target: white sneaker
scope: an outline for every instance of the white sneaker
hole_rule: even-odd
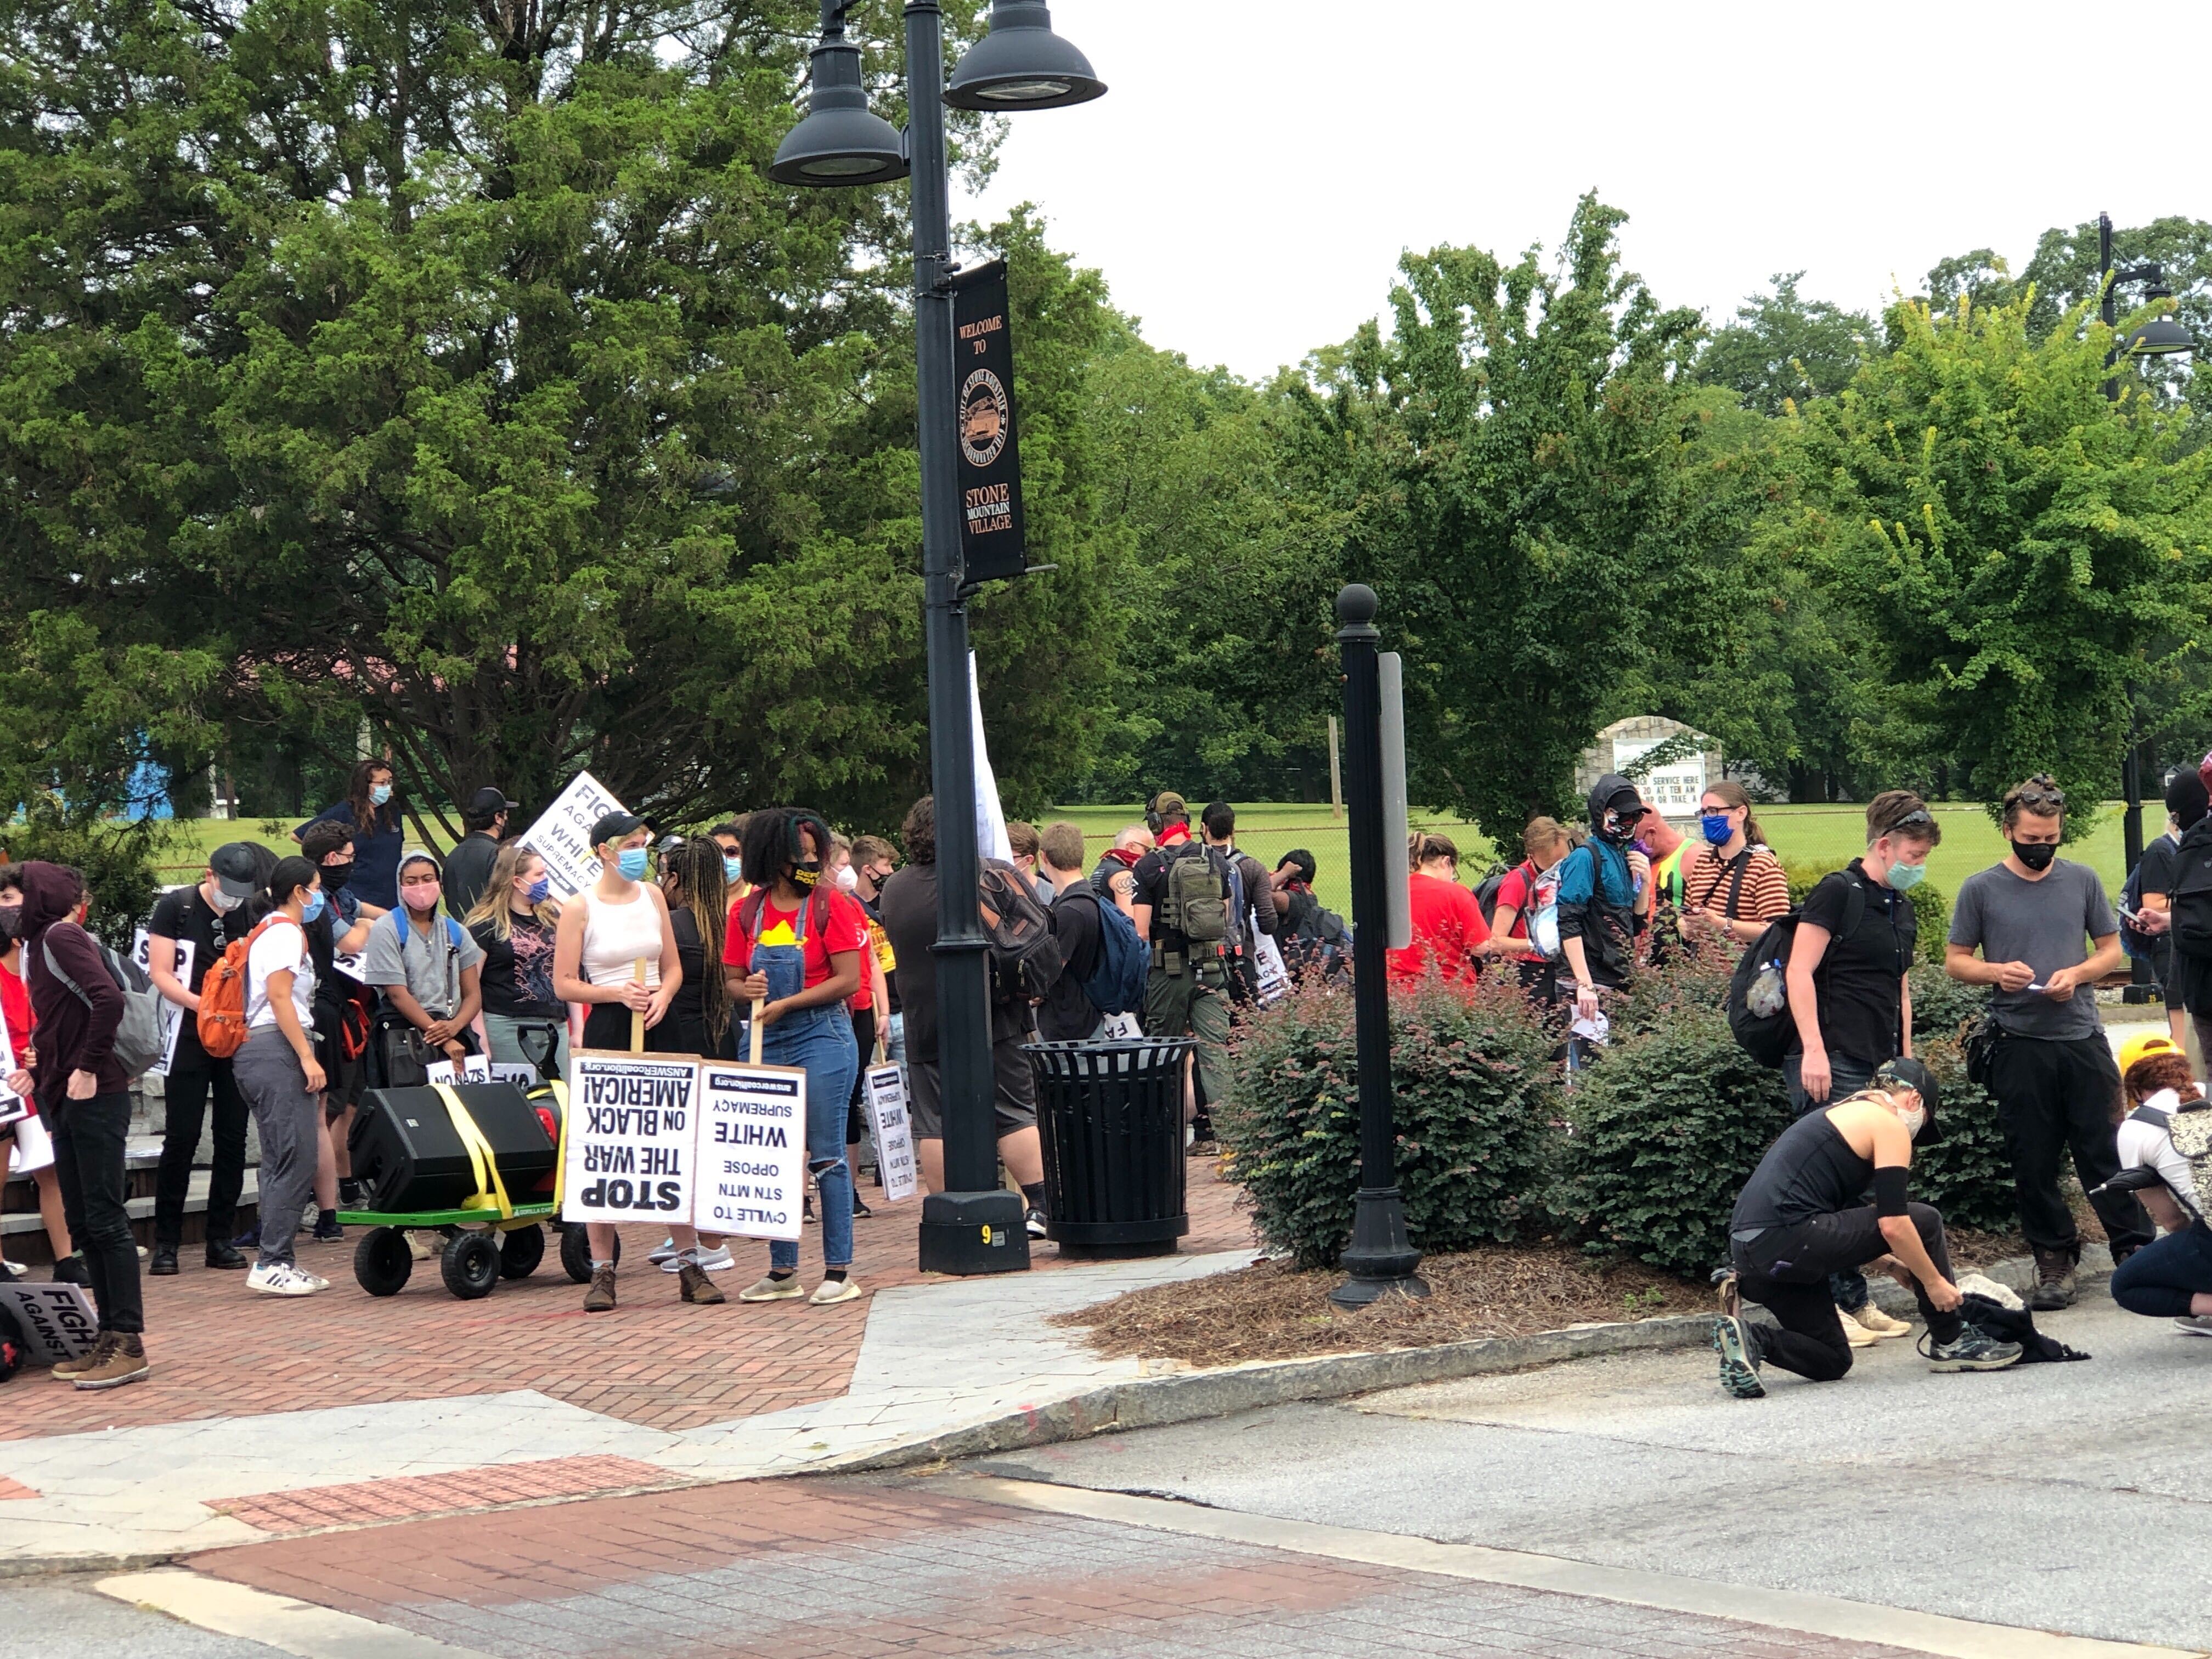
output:
[[[246,1283],[249,1289],[273,1295],[296,1297],[311,1295],[327,1287],[327,1281],[288,1264],[257,1262],[248,1273]]]
[[[817,1307],[834,1305],[857,1298],[864,1293],[854,1279],[848,1276],[842,1280],[823,1279],[807,1299],[810,1304]]]
[[[1858,1322],[1852,1315],[1838,1308],[1837,1316],[1848,1344],[1855,1348],[1873,1346],[1881,1340],[1881,1337]]]
[[[30,1269],[24,1264],[0,1258],[0,1280],[13,1281],[24,1279],[29,1276]]]
[[[664,1266],[665,1271],[673,1273],[678,1270],[672,1265],[682,1252],[671,1237],[665,1237],[661,1243],[648,1253],[647,1260],[653,1263]]]
[[[2183,1334],[2212,1338],[2212,1316],[2193,1316],[2177,1318],[2173,1322],[2177,1329]]]
[[[726,1244],[710,1251],[702,1250],[696,1258],[702,1269],[710,1273],[730,1269],[735,1264]],[[648,1258],[659,1261],[663,1273],[672,1274],[678,1273],[683,1264],[683,1252],[678,1251],[665,1258],[655,1255]]]

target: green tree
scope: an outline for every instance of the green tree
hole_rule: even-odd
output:
[[[1903,301],[1887,319],[1896,349],[1868,362],[1846,393],[1812,406],[1796,426],[1802,493],[1773,514],[1763,532],[1765,556],[1807,565],[1850,615],[1867,650],[1865,748],[1891,781],[1923,780],[1945,760],[1970,767],[1984,798],[2038,769],[2053,773],[2075,802],[2100,802],[2115,786],[2132,725],[2132,688],[2160,670],[2160,641],[2186,637],[2203,609],[2212,514],[2207,457],[2185,448],[2182,423],[2135,389],[2114,404],[2101,392],[2108,331],[2075,316],[2039,342],[2029,336],[2029,300],[1985,309],[1965,300],[1948,316]],[[2069,831],[2086,835],[2097,814],[2075,813]]]
[[[1575,761],[1625,686],[1644,684],[1662,647],[1680,660],[1724,635],[1730,617],[1712,593],[1725,592],[1754,469],[1728,451],[1701,451],[1705,409],[1685,374],[1699,329],[1695,313],[1663,308],[1620,263],[1616,234],[1625,216],[1587,196],[1578,205],[1555,265],[1530,252],[1510,267],[1481,250],[1448,247],[1402,259],[1389,340],[1371,327],[1317,365],[1325,397],[1321,430],[1337,453],[1340,502],[1353,512],[1346,573],[1377,586],[1388,644],[1405,653],[1411,785],[1425,802],[1473,813],[1494,836],[1511,836],[1531,812],[1569,807]]]
[[[1746,407],[1769,416],[1781,415],[1786,404],[1834,394],[1849,383],[1877,334],[1872,318],[1825,301],[1803,299],[1797,290],[1804,271],[1775,274],[1770,294],[1749,295],[1736,311],[1735,321],[1715,331],[1698,352],[1692,372],[1698,381],[1733,391]]]
[[[539,801],[583,766],[629,800],[673,817],[795,797],[881,824],[923,785],[915,414],[902,191],[786,191],[764,169],[791,121],[815,9],[804,0],[481,7],[455,0],[258,0],[226,8],[140,0],[11,0],[0,75],[0,535],[21,602],[0,624],[10,672],[62,671],[40,694],[60,726],[74,718],[191,767],[260,732],[371,729],[422,801],[453,801],[487,779]],[[1055,573],[977,604],[975,633],[1010,788],[1036,797],[1081,765],[1087,742],[1025,741],[1019,727],[1060,727],[1093,697],[1114,638],[1066,640],[1069,619],[1103,609],[1114,550],[1097,536],[1078,408],[1101,295],[1018,222],[998,236],[1013,264],[1032,536]],[[895,9],[880,0],[860,10],[886,71]],[[989,128],[968,123],[965,161],[988,166]],[[955,36],[976,29],[975,0],[957,0]],[[113,759],[70,752],[71,780]]]

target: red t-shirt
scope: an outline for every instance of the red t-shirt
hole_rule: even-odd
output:
[[[805,940],[805,988],[811,988],[832,977],[832,954],[864,950],[867,938],[867,916],[855,896],[835,890],[829,895],[827,925],[818,926],[819,906],[808,917]],[[741,900],[732,908],[726,929],[724,963],[748,969],[756,939],[744,934],[742,915],[749,902]],[[770,898],[763,898],[756,923],[757,936],[777,935],[771,942],[794,943],[800,912],[782,909]]]
[[[9,1042],[19,1066],[32,1038],[34,1018],[27,988],[17,974],[0,966],[0,1018],[3,1018]]]
[[[1425,973],[1430,957],[1435,957],[1439,975],[1445,982],[1472,981],[1475,972],[1468,953],[1488,939],[1491,933],[1472,892],[1455,883],[1415,871],[1410,877],[1410,908],[1413,943],[1408,948],[1388,952],[1389,980],[1395,983],[1414,983]]]

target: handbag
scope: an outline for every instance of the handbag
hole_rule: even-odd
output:
[[[378,1086],[387,1089],[425,1086],[428,1083],[428,1065],[446,1058],[442,1052],[434,1052],[417,1028],[397,1015],[380,1015],[372,1031],[369,1049]]]

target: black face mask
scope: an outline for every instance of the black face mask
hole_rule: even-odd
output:
[[[321,866],[320,872],[323,890],[327,894],[342,890],[349,882],[355,866],[350,861],[338,865]]]
[[[2051,843],[2024,843],[2010,842],[2011,850],[2021,863],[2031,871],[2039,872],[2048,868],[2053,861],[2058,851],[2057,845]]]
[[[802,888],[813,888],[821,878],[822,866],[818,860],[797,862],[792,866],[791,878],[793,884]]]
[[[18,906],[0,907],[0,948],[9,945],[21,937],[21,928],[22,907]]]

